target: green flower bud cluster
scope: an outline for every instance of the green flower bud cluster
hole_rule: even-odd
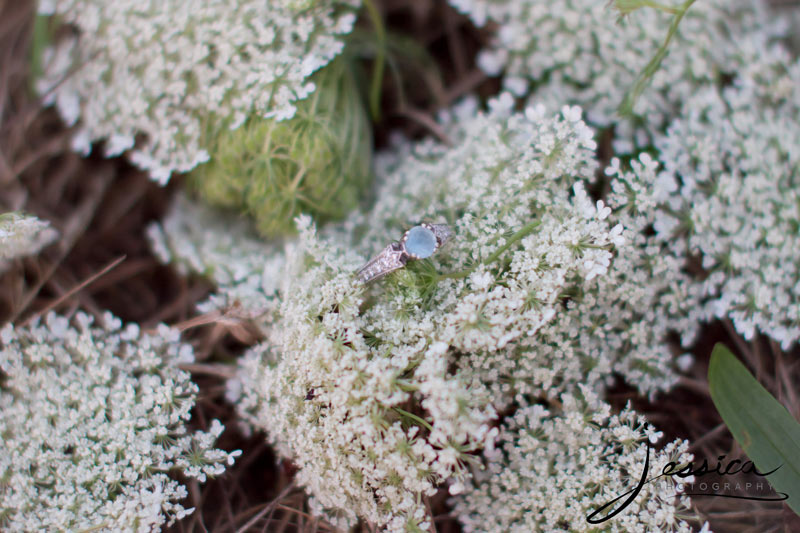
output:
[[[283,121],[252,117],[239,129],[219,131],[210,145],[211,162],[195,169],[190,176],[191,185],[208,204],[237,210],[254,218],[261,235],[272,237],[294,232],[293,218],[302,213],[311,214],[318,223],[342,218],[358,204],[359,198],[369,184],[372,149],[369,118],[362,102],[351,63],[345,58],[340,58],[313,77],[318,87],[309,98],[299,103],[294,117]]]

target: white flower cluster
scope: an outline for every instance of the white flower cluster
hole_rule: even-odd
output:
[[[154,254],[165,263],[172,263],[181,274],[197,273],[207,277],[217,285],[219,290],[211,296],[210,301],[200,306],[200,310],[205,312],[216,309],[239,310],[243,316],[253,319],[269,320],[275,307],[276,274],[282,271],[285,258],[280,254],[277,246],[265,244],[245,220],[230,213],[217,210],[179,195],[169,214],[160,225],[151,225],[146,231]]]
[[[499,24],[493,46],[482,54],[481,63],[489,73],[504,71],[503,84],[520,95],[532,92],[531,101],[579,103],[585,107],[589,121],[600,126],[614,125],[616,154],[628,153],[636,146],[653,148],[665,170],[661,173],[652,159],[634,160],[634,172],[623,171],[617,161],[609,170],[613,191],[607,202],[619,211],[629,247],[620,248],[611,274],[597,280],[598,289],[568,303],[576,316],[567,322],[582,326],[552,335],[559,347],[579,345],[581,354],[594,354],[573,370],[604,374],[614,369],[648,393],[663,388],[662,376],[670,359],[661,341],[669,330],[679,334],[684,344],[691,341],[700,322],[728,316],[741,334],[750,339],[757,329],[782,343],[785,348],[800,338],[800,297],[797,266],[798,232],[796,163],[799,130],[795,118],[800,110],[800,68],[779,40],[787,35],[785,21],[772,15],[762,0],[711,1],[694,3],[681,22],[667,55],[637,104],[634,121],[620,121],[615,110],[665,38],[670,15],[646,6],[633,12],[619,24],[612,23],[616,14],[607,4],[586,0],[559,0],[555,2],[491,0],[451,0],[479,24],[492,20]],[[624,345],[630,355],[612,365],[598,354]],[[700,282],[687,273],[697,257],[705,271]],[[590,331],[599,331],[597,341],[587,345]],[[534,365],[541,376],[532,386],[551,378]],[[637,220],[625,220],[629,209],[635,209]],[[647,235],[652,225],[658,236]]]
[[[7,260],[34,254],[55,240],[58,232],[49,226],[49,222],[41,220],[34,216],[13,212],[0,214],[0,272]]]
[[[300,239],[280,253],[272,246],[258,244],[206,210],[179,203],[161,227],[151,229],[151,238],[163,259],[171,258],[197,272],[214,272],[221,291],[203,307],[250,306],[268,340],[247,352],[239,381],[232,385],[244,419],[267,432],[272,443],[299,466],[298,480],[311,493],[313,509],[344,528],[360,517],[393,531],[424,530],[429,526],[422,497],[448,481],[454,494],[465,482],[472,451],[491,445],[496,407],[504,407],[515,397],[545,395],[552,398],[586,380],[598,388],[613,369],[644,377],[643,390],[661,389],[671,382],[668,352],[651,353],[672,321],[648,330],[629,321],[660,318],[670,305],[666,300],[655,310],[641,308],[659,302],[673,278],[665,276],[660,294],[637,285],[668,268],[660,263],[647,268],[641,253],[624,260],[625,270],[615,274],[614,249],[621,257],[635,248],[624,241],[626,233],[640,244],[647,220],[635,211],[623,216],[601,202],[590,201],[582,186],[595,176],[593,132],[580,120],[580,110],[566,107],[558,117],[546,116],[540,107],[514,114],[509,94],[490,102],[490,111],[482,114],[468,101],[441,118],[452,148],[429,140],[414,144],[403,142],[379,158],[377,202],[368,213],[353,213],[345,223],[316,234],[308,218],[299,219]],[[452,224],[454,240],[430,260],[415,262],[368,289],[354,281],[353,271],[406,228],[425,220]],[[638,349],[633,362],[622,362],[632,344]],[[609,218],[628,221],[634,229],[625,231]]]
[[[226,0],[200,1],[167,0],[162,2],[83,0],[46,0],[39,3],[39,14],[53,15],[77,28],[77,36],[56,44],[44,58],[45,75],[37,85],[48,101],[55,103],[67,124],[80,123],[74,142],[75,148],[88,153],[92,142],[105,141],[105,154],[112,157],[130,149],[130,159],[161,183],[166,183],[173,171],[184,172],[209,159],[203,136],[216,127],[238,128],[250,114],[285,119],[295,114],[294,102],[308,96],[315,88],[309,77],[336,56],[344,46],[339,37],[352,29],[359,0],[329,0],[314,2],[247,0],[232,2]]]
[[[464,493],[454,498],[454,508],[465,532],[508,533],[595,531],[624,532],[690,532],[696,530],[686,521],[691,515],[689,499],[670,476],[664,476],[644,485],[636,498],[619,514],[600,524],[592,524],[585,519],[609,502],[632,489],[640,479],[649,452],[648,479],[657,477],[669,461],[681,465],[691,460],[686,441],[673,441],[657,452],[647,449],[662,436],[628,407],[617,415],[610,415],[610,407],[584,388],[582,394],[564,395],[547,407],[537,404],[521,408],[502,425],[497,449],[485,451],[487,470],[476,474],[473,482],[468,484]],[[600,519],[619,507],[628,498],[623,498],[593,518]],[[681,482],[692,482],[689,477]]]
[[[176,472],[203,482],[207,477],[221,474],[240,452],[228,453],[212,446],[224,427],[214,420],[208,432],[189,432],[185,426],[198,391],[186,372],[179,370],[176,364],[193,360],[192,347],[178,342],[179,333],[162,325],[154,335],[142,333],[135,324],[123,328],[119,320],[107,313],[101,326],[94,325],[91,317],[77,314],[72,327],[66,318],[49,314],[44,322],[25,328],[4,327],[0,334],[0,528],[4,531],[106,531],[147,532],[191,513],[178,502],[188,495],[184,487],[169,476]]]
[[[764,75],[740,78],[722,92],[712,88],[698,93],[687,104],[687,111],[670,125],[667,134],[655,140],[664,168],[658,179],[664,186],[659,190],[655,232],[675,257],[697,257],[705,275],[690,288],[702,302],[694,310],[695,321],[729,317],[740,334],[749,340],[758,329],[781,343],[785,350],[800,338],[800,266],[797,253],[800,248],[800,128],[796,119],[800,113],[800,63],[777,62],[782,68],[768,70]],[[650,177],[636,176],[646,183]]]
[[[770,16],[763,0],[706,0],[693,4],[681,22],[667,54],[633,111],[637,121],[619,120],[617,109],[643,69],[654,56],[667,36],[671,15],[650,7],[638,9],[617,23],[618,14],[608,2],[593,0],[449,0],[455,7],[468,14],[480,26],[491,20],[498,26],[493,44],[479,56],[479,64],[489,75],[503,74],[503,87],[521,96],[532,93],[531,102],[542,102],[554,109],[566,103],[583,106],[590,124],[600,127],[616,125],[617,151],[632,151],[636,145],[646,147],[653,132],[663,128],[688,97],[699,87],[722,82],[725,76],[733,74],[757,55],[757,50],[786,32],[780,20]]]
[[[652,395],[669,388],[676,380],[675,359],[667,343],[670,333],[678,334],[685,347],[693,341],[699,325],[688,313],[700,302],[689,290],[691,279],[683,270],[684,258],[675,256],[650,233],[655,216],[656,197],[661,189],[656,179],[657,163],[645,154],[630,163],[636,171],[636,177],[616,175],[621,171],[615,165],[606,171],[613,178],[607,199],[610,223],[624,226],[621,242],[615,247],[615,256],[606,274],[581,285],[564,303],[564,308],[534,337],[523,339],[518,346],[496,352],[485,369],[472,357],[460,361],[466,370],[476,372],[475,380],[489,384],[496,390],[495,403],[504,406],[513,392],[521,402],[523,394],[553,397],[581,382],[597,389],[613,384],[612,375],[618,374],[644,394]]]

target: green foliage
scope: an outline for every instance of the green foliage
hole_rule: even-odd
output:
[[[49,17],[37,14],[34,19],[33,32],[31,43],[31,77],[34,81],[40,78],[42,71],[42,58],[45,49],[52,41],[52,36],[53,26]]]
[[[376,49],[375,58],[369,97],[370,111],[374,119],[378,120],[380,117],[380,102],[382,85],[386,51],[386,30],[381,16],[373,0],[364,0],[364,4],[374,28]]]
[[[717,343],[713,350],[708,375],[711,396],[718,411],[734,437],[756,466],[759,471],[766,472],[778,469],[767,477],[774,489],[788,495],[787,505],[796,513],[800,514],[800,425],[792,416],[748,371],[724,345]]]
[[[294,233],[294,217],[302,213],[310,214],[319,223],[341,218],[356,207],[361,196],[368,188],[372,150],[370,125],[351,65],[346,58],[339,58],[314,76],[317,88],[309,98],[297,104],[297,114],[291,119],[283,121],[252,117],[241,127],[231,132],[226,128],[217,129],[215,138],[209,143],[210,162],[195,169],[190,176],[190,184],[208,204],[239,210],[253,217],[259,230],[264,236],[271,237]]]

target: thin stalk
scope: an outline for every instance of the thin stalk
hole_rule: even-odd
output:
[[[394,407],[393,409],[402,416],[407,417],[421,425],[427,429],[427,430],[432,431],[433,429],[429,422],[418,416],[414,414],[404,410],[398,407]]]
[[[370,110],[374,121],[380,120],[380,100],[384,71],[386,51],[386,30],[382,18],[374,0],[363,0],[374,29],[377,42],[373,72],[371,81],[369,98]]]
[[[473,267],[468,269],[439,276],[442,279],[454,279],[463,278],[474,272],[477,267],[481,265],[487,265],[493,263],[509,249],[509,248],[528,235],[542,223],[538,220],[534,220],[524,226],[508,238],[507,242],[488,257]]]
[[[640,0],[641,4],[646,7],[651,7],[671,14],[676,15],[680,14],[682,8],[678,7],[679,8],[668,6],[652,0]]]
[[[690,7],[697,0],[687,0],[677,10],[670,25],[668,33],[664,42],[651,60],[644,68],[638,77],[634,85],[620,105],[618,111],[621,116],[628,116],[633,113],[633,109],[638,98],[644,90],[650,79],[657,70],[667,53],[669,45],[677,30],[682,19]]]

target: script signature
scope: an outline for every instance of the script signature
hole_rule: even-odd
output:
[[[618,496],[592,512],[585,518],[589,523],[596,524],[601,523],[612,518],[621,512],[633,502],[645,485],[665,476],[685,479],[694,476],[698,478],[710,474],[715,474],[722,476],[751,473],[757,476],[767,476],[778,470],[783,464],[768,472],[759,472],[751,461],[732,460],[723,468],[725,455],[719,457],[715,468],[710,469],[706,458],[696,470],[692,461],[679,468],[679,463],[669,462],[663,467],[661,474],[648,479],[649,467],[650,445],[648,441],[644,467],[640,480],[634,488]],[[788,499],[788,493],[777,492],[775,497],[742,496],[704,492],[698,493],[691,493],[687,492],[686,495],[693,496],[711,496],[766,501],[782,501]],[[621,504],[606,515],[597,517],[602,513],[613,506],[627,496]]]

